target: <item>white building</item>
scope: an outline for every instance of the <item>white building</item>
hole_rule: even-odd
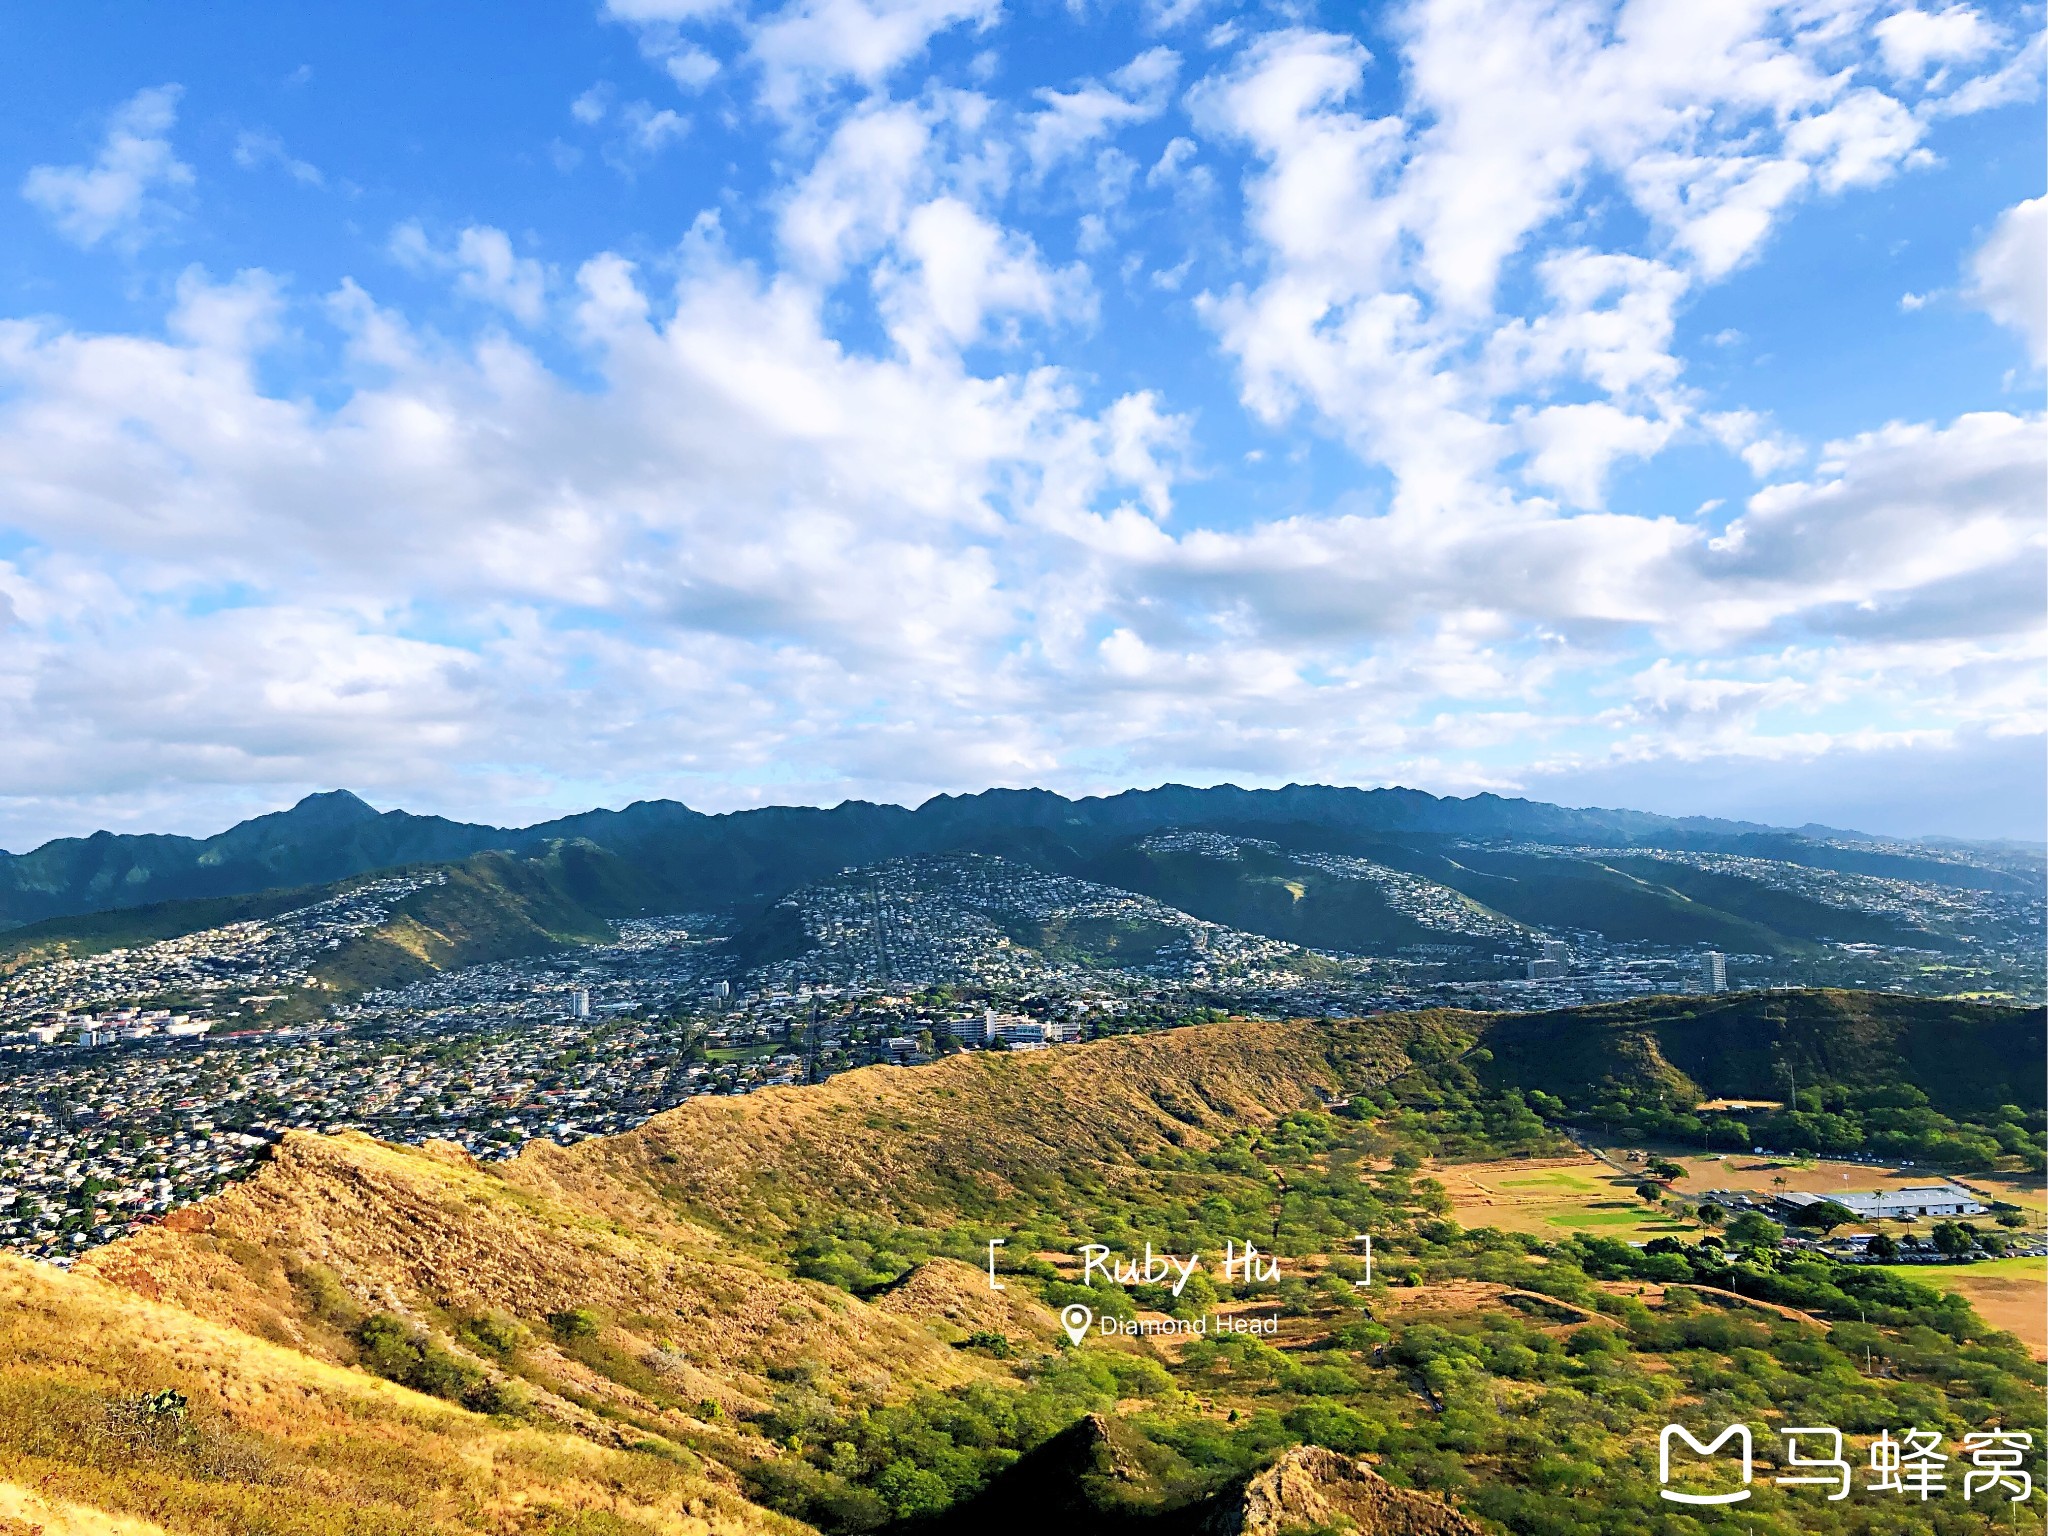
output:
[[[1842,1205],[1863,1218],[1897,1220],[1924,1217],[1947,1217],[1983,1214],[1990,1209],[1968,1190],[1955,1184],[1939,1184],[1836,1194],[1789,1193],[1778,1196],[1774,1203],[1790,1213],[1827,1201]]]
[[[1704,991],[1715,993],[1727,991],[1726,964],[1725,955],[1717,951],[1709,951],[1701,957],[1701,978]]]
[[[586,1019],[591,1016],[591,1003],[589,990],[585,988],[576,988],[571,991],[569,1001],[569,1011],[571,1018]]]
[[[957,1037],[965,1043],[987,1045],[999,1042],[1011,1049],[1035,1049],[1079,1039],[1079,1026],[1071,1022],[1048,1022],[1012,1014],[998,1014],[991,1008],[986,1008],[981,1016],[978,1039],[973,1020],[954,1025]]]

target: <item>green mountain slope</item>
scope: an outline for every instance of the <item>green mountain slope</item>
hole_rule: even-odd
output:
[[[1889,916],[1824,903],[1751,877],[1625,853],[1536,852],[1455,845],[1435,836],[1397,842],[1299,826],[1269,830],[1269,838],[1213,837],[1210,850],[1137,839],[1087,861],[1084,872],[1097,881],[1136,890],[1208,920],[1316,947],[1383,953],[1414,944],[1462,944],[1485,953],[1515,924],[1546,932],[1595,931],[1612,940],[1715,947],[1739,953],[1792,954],[1828,940],[1949,949],[1956,941]],[[1429,883],[1433,892],[1412,888],[1397,900],[1390,881],[1344,870],[1358,860]]]
[[[102,953],[117,948],[132,948],[238,922],[271,918],[342,894],[372,877],[364,876],[319,886],[281,887],[247,895],[179,900],[50,919],[0,931],[0,975],[29,963]]]
[[[593,847],[564,845],[534,859],[491,851],[445,867],[443,882],[422,887],[399,901],[384,923],[349,942],[314,968],[314,974],[329,991],[353,996],[372,988],[395,987],[435,972],[540,953],[569,945],[609,941],[614,932],[601,912],[636,909],[641,888],[631,867]]]
[[[1391,904],[1379,886],[1366,879],[1340,877],[1305,863],[1285,850],[1240,846],[1234,857],[1222,858],[1191,851],[1147,847],[1142,841],[1116,849],[1087,865],[1088,878],[1142,893],[1206,920],[1312,947],[1359,952],[1384,952],[1407,944],[1456,942],[1457,935],[1426,927]]]
[[[1493,1059],[1479,1074],[1490,1084],[1542,1090],[1575,1100],[1609,1080],[1639,1089],[1664,1089],[1674,1103],[1718,1097],[1783,1098],[1793,1080],[1809,1087],[1825,1082],[1875,1089],[1906,1084],[1923,1092],[1938,1112],[1961,1115],[2009,1104],[2037,1110],[2045,1103],[2041,1064],[2048,1056],[2043,1010],[1986,1006],[1874,993],[1829,990],[1638,1000],[1599,1007],[1494,1017],[1482,1035]]]
[[[300,1017],[373,988],[398,986],[431,973],[612,939],[611,918],[647,911],[660,900],[660,888],[641,869],[592,844],[562,841],[533,856],[488,851],[450,864],[409,871],[435,877],[395,903],[382,924],[347,939],[311,967],[318,986],[272,1013],[273,1020]],[[241,921],[275,918],[347,893],[372,877],[365,876],[321,886],[286,888],[248,896],[195,899],[49,920],[0,934],[0,974],[41,961],[135,947]]]

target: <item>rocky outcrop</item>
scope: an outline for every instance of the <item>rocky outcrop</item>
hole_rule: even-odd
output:
[[[1291,1450],[1269,1469],[1252,1477],[1239,1493],[1221,1500],[1197,1529],[1204,1536],[1278,1536],[1301,1529],[1355,1531],[1361,1536],[1485,1536],[1479,1525],[1434,1495],[1396,1487],[1360,1461],[1320,1447],[1304,1446]]]

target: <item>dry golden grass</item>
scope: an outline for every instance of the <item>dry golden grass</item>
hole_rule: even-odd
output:
[[[553,1178],[518,1179],[529,1167],[481,1168],[450,1147],[402,1148],[351,1135],[290,1135],[256,1176],[165,1224],[98,1251],[78,1269],[230,1326],[338,1360],[351,1356],[345,1340],[321,1321],[301,1277],[311,1268],[336,1283],[359,1312],[386,1311],[430,1325],[494,1312],[521,1321],[530,1332],[521,1372],[542,1391],[541,1406],[560,1420],[606,1439],[630,1439],[643,1430],[700,1438],[705,1426],[677,1405],[707,1400],[734,1414],[767,1401],[770,1371],[805,1359],[862,1382],[883,1397],[966,1382],[981,1369],[914,1322],[823,1285],[792,1280],[720,1244],[641,1190],[610,1188],[600,1216]],[[581,1307],[604,1319],[602,1371],[550,1343],[544,1318]],[[620,1417],[608,1427],[589,1417],[613,1409]]]
[[[1918,1283],[1964,1296],[1988,1323],[2020,1337],[2037,1359],[2048,1360],[2048,1258],[2011,1258],[1964,1265],[1892,1266],[1890,1272]]]
[[[1712,1158],[1675,1153],[1672,1158],[1688,1169],[1687,1177],[1674,1181],[1673,1187],[1681,1193],[1696,1197],[1699,1191],[1707,1188],[1745,1190],[1766,1197],[1781,1190],[1833,1195],[1943,1182],[1944,1175],[1926,1170],[1822,1159],[1807,1162],[1739,1154]]]
[[[0,1481],[0,1536],[164,1536],[164,1528],[154,1522],[126,1516],[111,1515],[63,1500],[50,1498],[14,1483]]]
[[[1970,1186],[2023,1209],[2036,1227],[2048,1218],[2048,1180],[2041,1175],[2014,1173],[2010,1174],[1970,1174],[1964,1180]]]
[[[1026,1054],[970,1052],[914,1072],[877,1068],[842,1074],[817,1087],[768,1089],[745,1097],[698,1098],[632,1132],[563,1149],[533,1143],[505,1174],[512,1183],[569,1192],[580,1205],[637,1220],[647,1191],[741,1231],[785,1228],[816,1204],[911,1220],[953,1218],[964,1198],[995,1202],[1078,1168],[1129,1161],[1173,1144],[1197,1146],[1316,1102],[1317,1091],[1339,1087],[1338,1066],[1385,1069],[1402,1060],[1401,1043],[1416,1022],[1230,1022]]]
[[[746,1502],[709,1467],[612,1449],[552,1429],[506,1425],[81,1276],[0,1257],[0,1469],[10,1482],[0,1512],[48,1531],[226,1533],[261,1530],[287,1536],[369,1532],[426,1536],[463,1531],[574,1530],[636,1536],[791,1531],[802,1529]],[[117,1406],[169,1387],[191,1403],[185,1419],[140,1430]]]

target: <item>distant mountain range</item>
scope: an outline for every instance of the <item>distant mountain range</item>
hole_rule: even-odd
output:
[[[487,851],[533,855],[564,842],[586,842],[627,862],[638,905],[698,906],[770,901],[798,885],[886,859],[946,852],[994,852],[1052,872],[1101,876],[1112,867],[1129,873],[1132,841],[1169,828],[1278,840],[1290,849],[1428,862],[1429,878],[1443,878],[1442,849],[1451,842],[1677,849],[1783,861],[1819,869],[1910,878],[1966,889],[2026,890],[2039,886],[2040,860],[2026,855],[1925,844],[1912,849],[1826,828],[1781,829],[1709,818],[1673,818],[1623,810],[1575,809],[1488,794],[1444,799],[1415,790],[1293,786],[1277,790],[1165,787],[1076,800],[1038,789],[935,797],[915,809],[852,800],[833,808],[774,807],[712,816],[665,799],[582,813],[523,828],[501,828],[372,807],[344,789],[309,796],[288,810],[256,817],[209,838],[106,833],[52,841],[26,854],[0,854],[0,928],[88,913],[326,883],[381,869],[459,860]],[[1508,893],[1512,870],[1467,871],[1493,894]],[[1133,886],[1171,901],[1174,894],[1139,882]]]

